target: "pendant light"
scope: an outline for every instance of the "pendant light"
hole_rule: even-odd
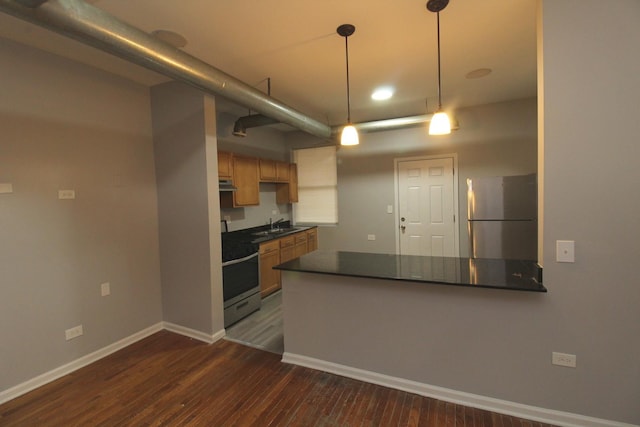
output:
[[[434,114],[430,122],[429,131],[429,135],[443,135],[451,133],[451,126],[449,116],[442,110],[441,89],[441,76],[440,43],[440,29],[439,12],[445,8],[448,4],[450,0],[428,0],[426,6],[429,11],[436,13],[437,19],[437,43],[438,65],[438,108]]]
[[[348,37],[352,35],[355,31],[355,26],[348,24],[342,24],[337,29],[337,33],[341,36],[345,38],[346,64],[347,88],[347,111],[348,109],[347,125],[343,128],[341,136],[341,145],[359,145],[359,137],[356,128],[351,124],[350,109],[350,96],[349,73]]]

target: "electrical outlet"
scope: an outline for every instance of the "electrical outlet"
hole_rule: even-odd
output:
[[[228,221],[226,222],[231,222],[231,216],[227,215],[224,215],[223,218],[223,220]]]
[[[575,242],[570,240],[556,240],[556,261],[559,262],[571,263],[575,262]]]
[[[377,240],[376,239],[376,235],[374,234],[369,234],[368,236],[368,240],[371,241]]]
[[[101,287],[101,296],[106,296],[110,295],[110,284],[109,282],[105,282],[100,285]]]
[[[59,190],[58,193],[58,199],[75,199],[75,190]]]
[[[552,352],[552,364],[567,367],[576,368],[576,355],[554,352]]]
[[[83,327],[82,325],[78,325],[78,326],[68,329],[65,332],[65,337],[67,341],[83,335]]]

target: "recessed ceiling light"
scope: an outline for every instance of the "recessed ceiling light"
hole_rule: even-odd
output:
[[[475,70],[474,70],[467,73],[465,77],[468,79],[475,79],[484,77],[488,75],[492,72],[492,70],[488,68],[480,68]]]
[[[390,99],[393,95],[394,92],[392,87],[381,87],[376,89],[375,89],[371,96],[372,100],[386,100]]]
[[[167,43],[177,48],[181,48],[186,46],[187,42],[186,38],[180,34],[174,31],[166,30],[158,29],[160,30],[154,30],[151,34],[158,39]]]

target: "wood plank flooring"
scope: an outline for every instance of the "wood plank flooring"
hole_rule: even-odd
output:
[[[275,353],[279,354],[283,354],[284,350],[283,325],[282,312],[282,295],[280,290],[263,299],[261,309],[255,312],[226,329],[226,334],[227,338],[240,343]]]
[[[547,425],[423,397],[310,369],[282,363],[279,355],[222,340],[210,345],[166,331],[161,331],[103,359],[0,406],[0,426],[305,426],[459,426],[500,427],[515,426],[538,427]]]

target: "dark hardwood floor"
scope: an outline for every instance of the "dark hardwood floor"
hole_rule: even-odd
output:
[[[0,426],[249,426],[475,426],[488,427],[525,426],[538,427],[546,425],[424,397],[297,366],[281,363],[279,355],[224,340],[209,345],[163,330],[101,360],[0,406]]]

